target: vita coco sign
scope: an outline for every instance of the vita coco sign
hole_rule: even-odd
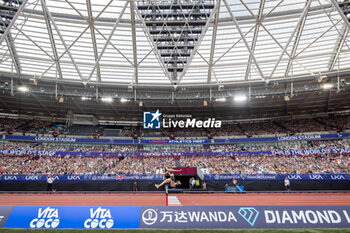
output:
[[[52,208],[48,207],[44,209],[43,208],[39,208],[37,218],[35,218],[29,223],[30,228],[55,228],[60,224],[60,220],[59,218],[58,209],[56,208]]]
[[[112,217],[110,209],[106,208],[98,207],[97,209],[91,208],[90,209],[90,218],[86,219],[84,223],[84,227],[87,229],[93,229],[97,228],[102,229],[109,229],[113,227],[114,223],[113,217]]]
[[[215,118],[209,118],[206,120],[198,120],[190,115],[182,115],[178,114],[170,115],[162,115],[158,110],[154,112],[144,112],[143,115],[143,128],[146,129],[160,129],[161,127],[166,128],[220,128],[222,123],[220,120],[216,120]],[[176,120],[172,118],[182,118],[182,120]]]

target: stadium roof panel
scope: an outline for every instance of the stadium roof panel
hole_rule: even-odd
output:
[[[125,1],[89,0],[84,2],[76,0],[28,0],[23,10],[18,16],[0,47],[0,72],[39,76],[44,79],[73,80],[84,82],[144,85],[154,84],[161,85],[171,85],[175,83],[180,85],[245,82],[260,80],[288,79],[341,71],[350,71],[350,62],[346,62],[350,57],[349,23],[340,14],[333,0],[294,1],[220,0],[206,0],[205,2],[215,4],[208,21],[202,28],[198,38],[190,47],[191,51],[183,54],[177,50],[177,54],[181,59],[173,58],[174,50],[166,54],[164,44],[173,42],[155,42],[154,35],[150,35],[138,6],[146,1]],[[180,4],[176,12],[181,15],[185,10],[187,15],[194,13],[195,9],[186,10],[182,5],[198,1],[181,0],[176,3],[170,0],[151,0],[151,4],[158,6],[170,4],[174,12],[174,5]],[[171,73],[175,69],[184,70],[174,78]],[[169,27],[174,27],[174,18],[169,17],[166,23],[173,22]],[[185,61],[182,68],[173,68],[181,61]],[[186,42],[179,42],[179,49],[183,49]],[[186,27],[200,29],[190,23]],[[165,14],[167,8],[159,10]]]

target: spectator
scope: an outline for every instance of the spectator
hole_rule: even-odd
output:
[[[192,181],[193,177],[191,177],[189,181],[189,186],[191,192],[193,188],[192,184]]]
[[[233,187],[234,185],[237,189],[238,185],[238,182],[234,177],[232,183],[233,183]]]
[[[205,191],[207,189],[207,185],[205,180],[203,180],[202,186]]]
[[[52,175],[50,173],[47,178],[47,191],[52,192],[53,190],[53,185],[54,179]]]
[[[284,183],[286,191],[289,192],[290,192],[290,182],[286,176],[284,182]]]
[[[136,179],[134,176],[133,181],[133,191],[134,193],[138,191],[138,184]]]
[[[191,183],[192,181],[192,189],[196,187],[196,181],[194,177],[190,178],[192,179]]]

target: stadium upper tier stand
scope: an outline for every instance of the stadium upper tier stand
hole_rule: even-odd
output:
[[[149,157],[133,156],[129,156],[124,158],[112,157],[103,157],[63,156],[1,156],[0,166],[1,174],[158,174],[164,171],[165,166],[175,167],[175,161],[173,156],[153,156]],[[350,174],[350,154],[340,155],[334,155],[284,156],[270,156],[266,155],[254,156],[243,155],[239,156],[180,156],[180,166],[187,167],[199,167],[204,174],[233,174],[237,173],[252,174],[325,174],[329,173],[336,174]]]
[[[177,147],[172,149],[176,156],[172,152],[166,156],[137,146],[119,145],[92,146],[75,144],[63,145],[14,142],[1,142],[1,146],[0,174],[46,174],[50,173],[57,174],[158,174],[164,171],[165,166],[192,167],[199,167],[204,174],[231,174],[235,173],[256,174],[324,174],[329,173],[340,174],[350,174],[350,154],[347,152],[350,146],[349,140],[320,141],[307,141],[284,142],[279,144],[251,145],[214,145],[203,147]],[[97,156],[83,156],[78,153],[73,156],[68,153],[64,155],[53,155],[39,154],[33,151],[100,152],[129,152],[128,156],[114,156],[101,154]],[[249,155],[248,152],[255,151],[278,151],[283,149],[306,150],[314,149],[308,154],[281,155],[261,153],[257,155]],[[187,151],[202,152],[222,152],[217,155],[198,155],[187,156],[182,153]],[[135,152],[150,152],[148,156],[135,156]],[[335,153],[330,151],[332,149],[344,149],[344,152],[339,151]],[[324,152],[317,152],[324,148]],[[232,152],[228,154],[223,152]]]
[[[141,127],[123,126],[98,125],[94,126],[90,125],[79,125],[65,126],[65,123],[57,122],[52,122],[40,120],[30,120],[7,118],[0,118],[0,130],[10,134],[15,133],[51,134],[55,136],[64,135],[90,136],[99,137],[185,137],[214,137],[237,136],[245,135],[250,137],[257,135],[278,135],[282,134],[287,135],[298,133],[337,131],[339,132],[350,129],[350,115],[329,115],[331,116],[320,118],[288,120],[280,119],[266,121],[236,122],[224,125],[219,129],[177,129],[145,130]]]
[[[18,153],[22,154],[22,150],[26,153],[30,153],[30,151],[55,151],[78,152],[113,152],[120,153],[118,152],[142,153],[159,153],[163,152],[178,153],[194,152],[198,153],[203,152],[240,152],[265,151],[301,150],[322,149],[345,149],[350,148],[350,143],[349,139],[345,139],[341,140],[306,141],[296,141],[253,143],[245,143],[218,145],[214,144],[210,145],[195,144],[187,145],[182,144],[180,145],[160,145],[156,146],[144,145],[112,145],[108,144],[94,145],[69,143],[71,144],[41,143],[16,142],[0,141],[0,150],[8,150],[8,155],[18,155]]]

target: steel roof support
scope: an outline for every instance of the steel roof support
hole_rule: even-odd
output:
[[[290,59],[289,59],[285,73],[285,76],[288,76],[289,73],[292,65],[293,60],[297,50],[300,40],[307,17],[307,14],[302,20],[302,21],[297,30],[296,38],[295,39],[292,50],[290,55]],[[306,5],[307,7],[307,2]]]
[[[261,0],[260,4],[257,18],[256,25],[254,32],[253,38],[251,46],[252,53],[254,54],[257,40],[259,32],[260,26],[260,22],[262,18],[265,4],[265,0]],[[246,70],[245,76],[245,80],[248,80],[249,74],[250,76],[252,61],[252,56],[250,55],[248,60],[248,64]],[[249,9],[247,5],[241,0],[240,0],[243,5],[248,9]]]
[[[138,18],[142,24],[142,29],[144,32],[149,43],[159,63],[160,64],[164,74],[168,78],[172,85],[174,82],[165,64],[162,59],[159,51],[148,30],[146,24],[141,15],[141,14],[135,5],[134,1],[129,4],[134,4],[134,9]]]
[[[333,70],[336,63],[338,59],[340,53],[342,49],[346,39],[349,32],[349,27],[347,27],[344,25],[342,29],[341,35],[339,35],[333,56],[331,57],[328,70],[330,71]]]
[[[123,16],[126,9],[129,3],[129,1],[126,1],[118,18],[113,27],[105,44],[98,57],[97,61],[96,61],[94,66],[90,73],[88,78],[84,81],[88,82],[90,81],[92,76],[94,72],[97,67],[97,65],[100,61],[114,33],[121,20],[122,16]]]
[[[219,11],[219,7],[220,5],[218,2],[221,0],[217,0],[214,8],[206,23],[206,24],[201,33],[201,35],[196,44],[188,60],[187,59],[187,63],[182,72],[179,78],[177,83],[179,84],[186,73],[192,61],[200,46],[202,41],[205,36],[210,24],[213,19],[215,14]]]
[[[68,48],[69,49],[79,40],[84,33],[88,30],[89,26],[87,26],[80,34],[72,43]],[[53,63],[40,75],[43,76],[51,69],[51,67],[56,63]],[[58,59],[60,60],[67,52],[67,50],[65,50],[59,57]],[[53,58],[46,52],[37,45],[44,53],[46,53],[54,62],[54,58]],[[35,43],[34,41],[31,42]]]
[[[350,29],[350,23],[346,16],[345,16],[343,12],[339,6],[336,0],[331,0],[331,2],[333,5],[337,10],[339,14],[343,20],[346,26]]]
[[[242,37],[240,37],[232,46],[221,55],[219,57],[214,63],[214,65],[219,61],[233,48],[242,40]],[[264,14],[261,20],[262,20],[266,18],[273,13],[275,9],[279,7],[281,3],[283,3],[284,0],[282,0],[276,4],[265,16]],[[256,24],[248,30],[244,35],[245,36],[246,36],[258,25]],[[261,26],[271,35],[266,29],[262,23],[260,23]],[[251,16],[255,18],[256,21],[256,17],[251,13],[253,15]],[[276,42],[277,44],[279,43],[277,42]]]
[[[46,25],[49,37],[52,50],[54,58],[55,66],[56,64],[56,69],[58,73],[59,78],[62,79],[63,77],[61,67],[59,61],[58,55],[54,38],[50,21],[47,13],[44,8],[43,3],[42,5],[43,13],[45,20]],[[41,2],[45,1],[46,0],[41,0]]]
[[[137,53],[137,48],[136,39],[137,41],[136,34],[135,20],[135,16],[134,7],[135,7],[133,3],[130,3],[130,12],[131,24],[132,36],[133,54],[133,58],[134,76],[134,80],[132,80],[136,83],[134,84],[138,84],[138,70]]]
[[[297,24],[289,38],[288,41],[282,51],[280,56],[275,65],[269,77],[269,78],[273,78],[272,77],[276,70],[278,66],[281,61],[283,56],[286,52],[287,55],[287,49],[294,36],[304,19],[307,15],[309,11],[312,1],[313,0],[308,0],[307,4],[304,9],[300,18],[299,19]]]
[[[11,34],[12,33],[8,33],[6,40],[7,45],[9,50],[12,61],[15,67],[17,73],[20,74],[21,72],[21,68],[17,53],[13,42],[14,42],[12,37]]]
[[[96,71],[97,73],[97,81],[100,82],[101,82],[101,75],[100,66],[98,60],[98,53],[97,48],[96,37],[94,27],[94,21],[92,13],[91,2],[91,0],[86,0],[88,15],[88,23],[90,28],[91,36],[92,43],[93,47],[95,61],[97,65]]]
[[[26,4],[28,0],[23,0],[23,1],[15,15],[11,21],[9,25],[6,29],[4,33],[3,33],[1,38],[0,39],[0,47],[2,43],[5,39],[9,33],[11,29],[18,17],[21,13],[25,7]]]
[[[88,24],[85,28],[79,35],[70,45],[68,48],[69,49],[75,44],[90,27]],[[111,0],[101,11],[94,19],[95,22],[110,4],[111,4],[113,0]],[[66,0],[67,3],[83,18],[88,22],[86,18],[68,1]],[[51,68],[55,63],[54,63],[48,67],[41,75],[42,76],[44,76]],[[67,50],[65,50],[59,57],[59,61],[67,52]],[[41,50],[54,60],[53,58],[40,48],[41,47],[37,45]],[[33,40],[32,42],[35,44],[36,44]],[[31,39],[26,36],[29,40]],[[97,31],[96,27],[95,30]]]
[[[223,0],[230,15],[232,20],[234,23],[239,33],[242,38],[247,49],[254,62],[255,65],[262,80],[266,80],[260,67],[254,55],[251,50],[249,45],[238,23],[234,15],[233,14],[231,9],[228,3],[227,4],[227,0]]]
[[[111,0],[102,10],[94,19],[93,17],[93,24],[92,24],[96,35],[96,32],[103,38],[107,41],[108,39],[104,34],[99,31],[99,29],[94,26],[94,24],[96,21],[105,10],[111,3],[114,0]],[[82,18],[88,23],[88,26],[74,42],[70,47],[82,36],[89,27],[90,29],[90,24],[89,19],[86,18],[70,1],[66,0],[65,0],[78,14]],[[109,44],[123,57],[132,65],[133,65],[132,62],[118,49],[110,40]],[[96,38],[96,36],[94,37]]]
[[[26,37],[27,40],[30,41],[44,53],[53,61],[55,61],[54,57],[53,57],[39,45],[34,41],[25,33],[15,25],[13,27],[19,31],[24,37]],[[55,64],[54,62],[53,64]]]
[[[44,0],[41,0],[41,3],[43,7],[43,10],[44,14],[47,14],[48,18],[52,23],[62,43],[70,58],[81,80],[84,81],[84,79],[76,63],[74,58],[71,53],[70,50],[67,45],[62,35],[55,22]]]
[[[208,70],[207,83],[211,83],[211,77],[213,66],[213,62],[215,50],[216,41],[218,25],[220,9],[220,5],[221,1],[218,1],[217,4],[219,4],[218,9],[218,10],[215,14],[214,24],[213,29],[211,45],[211,49],[210,53],[209,64]],[[205,60],[203,56],[202,58]]]
[[[309,44],[295,55],[295,57],[297,57],[302,53],[313,44],[328,32],[331,30],[333,29],[331,28],[335,28],[337,24],[338,24],[343,20],[339,19],[338,21],[326,30],[319,36],[315,39]]]

